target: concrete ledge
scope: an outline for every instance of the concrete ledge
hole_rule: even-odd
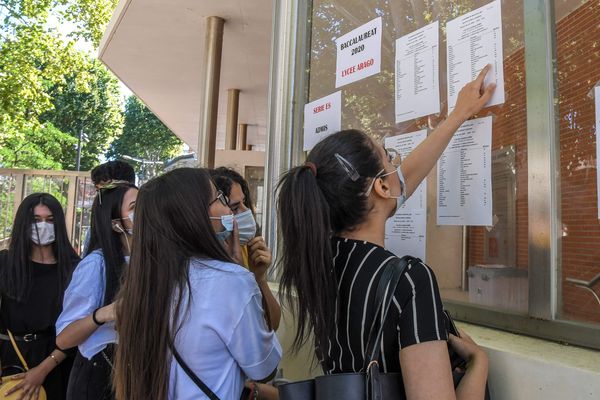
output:
[[[479,344],[485,349],[489,356],[490,362],[489,384],[493,400],[528,400],[600,399],[600,352],[556,343],[464,323],[456,323],[463,329]]]

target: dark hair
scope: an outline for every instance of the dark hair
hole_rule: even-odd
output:
[[[209,206],[214,196],[210,174],[206,169],[180,168],[153,179],[142,186],[137,199],[131,262],[127,270],[119,298],[116,327],[119,334],[119,344],[116,351],[114,381],[116,398],[132,400],[163,399],[167,397],[170,367],[169,344],[173,342],[180,320],[184,295],[190,296],[188,270],[190,258],[197,257],[233,262],[215,233],[209,217]]]
[[[93,203],[91,214],[91,236],[87,254],[99,249],[101,249],[105,264],[105,289],[104,304],[110,304],[113,300],[119,286],[125,260],[122,248],[121,233],[113,231],[112,220],[118,220],[123,224],[121,212],[123,200],[126,193],[131,189],[137,187],[131,183],[130,185],[120,185],[113,188],[100,190]]]
[[[30,295],[31,287],[32,266],[30,260],[33,243],[31,239],[32,225],[35,221],[34,210],[37,205],[45,205],[52,213],[54,222],[55,240],[52,244],[52,249],[57,261],[59,278],[58,282],[60,293],[63,293],[67,286],[73,270],[79,259],[77,254],[70,243],[67,232],[64,211],[57,199],[48,193],[35,193],[24,198],[18,208],[13,224],[10,243],[3,268],[0,272],[0,293],[19,301],[25,300]]]
[[[254,213],[254,206],[248,184],[244,177],[234,170],[226,167],[220,167],[210,171],[212,177],[216,185],[226,196],[230,196],[232,187],[234,183],[239,184],[244,195],[244,205]]]
[[[114,180],[119,180],[126,181],[132,184],[135,184],[135,172],[132,166],[124,161],[117,160],[115,161],[110,161],[96,166],[91,172],[91,178],[94,184],[97,185],[103,182]]]
[[[306,342],[312,329],[315,335],[315,343],[318,357],[323,360],[323,353],[327,351],[328,335],[334,327],[337,282],[333,269],[333,256],[331,246],[332,234],[350,231],[365,220],[370,209],[368,199],[362,194],[367,190],[372,178],[383,168],[380,156],[374,142],[365,134],[356,130],[345,130],[329,136],[317,144],[307,157],[307,164],[293,168],[284,175],[278,187],[278,219],[282,238],[280,256],[277,263],[282,272],[280,284],[282,298],[286,301],[297,318],[297,328],[293,346],[296,351]],[[353,180],[337,159],[336,153],[347,160],[360,176]]]

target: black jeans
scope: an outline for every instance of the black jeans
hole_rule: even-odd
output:
[[[67,392],[67,400],[114,400],[115,398],[111,380],[113,359],[114,346],[110,345],[105,349],[96,355],[90,360],[84,357],[78,352],[76,356],[70,376]]]

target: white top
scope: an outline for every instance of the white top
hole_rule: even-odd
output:
[[[56,323],[57,336],[70,324],[90,315],[104,303],[105,285],[105,262],[101,250],[95,250],[84,258],[75,269],[70,283],[65,292],[63,303],[63,309]],[[85,358],[90,359],[103,350],[111,343],[117,343],[117,334],[114,327],[114,321],[100,326],[82,343],[78,347],[80,352]]]
[[[193,259],[190,263],[189,275],[190,279],[191,300],[188,305],[187,291],[182,306],[184,314],[180,316],[181,326],[175,339],[175,346],[184,361],[205,384],[221,399],[239,399],[246,378],[258,380],[268,377],[277,367],[282,355],[281,347],[274,332],[267,329],[262,306],[262,296],[252,273],[238,265],[212,260]],[[171,365],[169,391],[169,399],[186,400],[207,398],[173,358]]]

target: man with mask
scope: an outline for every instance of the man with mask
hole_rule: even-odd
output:
[[[258,234],[259,228],[255,220],[254,208],[248,184],[244,178],[234,170],[223,166],[211,171],[211,175],[217,188],[229,199],[229,206],[232,211],[238,227],[240,242],[242,248],[243,266],[258,275],[268,269],[272,261],[271,251],[267,246],[263,238]],[[280,306],[265,281],[263,284],[259,284],[263,297],[263,305],[268,316],[267,324],[274,330],[278,329],[281,313]]]
[[[255,211],[247,181],[237,172],[230,168],[220,167],[211,171],[211,175],[217,188],[227,197],[229,207],[237,224],[243,260],[243,265],[258,276],[264,275],[263,272],[270,267],[272,260],[271,252],[264,239],[260,234],[260,229],[255,219]],[[281,313],[280,306],[270,289],[267,282],[258,283],[262,294],[267,325],[272,329],[277,330],[280,321]],[[270,385],[247,381],[246,386],[246,392],[262,400],[269,400],[278,398],[277,389]]]

